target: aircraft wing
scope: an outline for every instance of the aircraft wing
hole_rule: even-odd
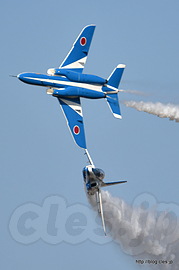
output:
[[[86,145],[84,129],[83,122],[83,117],[81,105],[80,98],[58,98],[60,105],[65,117],[72,136],[76,144],[80,147],[86,149]]]
[[[91,158],[87,149],[85,149],[85,154],[87,155],[88,159],[88,160],[91,166],[92,165],[94,168],[94,164]]]
[[[119,181],[117,182],[110,182],[108,183],[102,182],[101,187],[109,186],[119,184],[125,183],[128,181]]]
[[[103,228],[105,236],[106,238],[107,236],[105,226],[104,217],[103,213],[102,200],[101,192],[100,188],[98,192],[100,207],[101,218],[102,220]]]
[[[89,50],[94,32],[95,28],[95,25],[89,25],[83,28],[83,29],[75,41],[70,51],[62,63],[59,68],[69,69],[76,72],[82,73],[84,67],[86,62]]]

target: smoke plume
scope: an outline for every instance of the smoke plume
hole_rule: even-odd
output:
[[[150,102],[146,102],[140,101],[141,102],[129,101],[123,101],[123,104],[129,107],[137,109],[138,111],[142,111],[146,112],[150,114],[156,115],[161,118],[169,118],[170,120],[174,120],[177,122],[179,122],[179,106],[170,103],[166,104],[167,105],[158,102],[154,103]]]
[[[103,208],[105,221],[108,235],[112,237],[114,241],[120,245],[125,253],[135,256],[134,260],[143,258],[144,262],[153,260],[153,264],[149,264],[156,269],[179,269],[179,243],[175,241],[179,240],[179,219],[174,213],[168,210],[158,211],[155,202],[150,203],[150,207],[145,205],[145,195],[143,198],[144,203],[138,206],[133,204],[133,206],[128,205],[124,200],[118,197],[114,197],[107,191],[102,191]],[[93,206],[93,210],[97,211],[96,200],[95,196],[91,196],[87,195],[89,203]]]
[[[147,97],[151,95],[149,94],[141,91],[133,90],[127,89],[129,90],[120,89],[119,92],[123,92],[136,95],[142,96],[146,96]]]

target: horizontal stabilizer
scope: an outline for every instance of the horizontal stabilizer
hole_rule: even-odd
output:
[[[125,183],[128,181],[119,181],[117,182],[112,182],[108,183],[102,182],[101,187],[109,186],[119,184]]]
[[[113,94],[107,94],[106,98],[107,100],[107,102],[111,111],[112,112],[114,117],[121,119],[122,119],[120,108],[119,104],[118,95],[117,93]]]

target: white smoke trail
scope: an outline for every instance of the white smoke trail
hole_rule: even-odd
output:
[[[149,94],[141,91],[133,90],[127,89],[129,90],[120,89],[119,92],[123,92],[136,95],[142,96],[146,96],[147,97],[151,95]]]
[[[138,111],[142,111],[146,112],[150,114],[156,115],[161,118],[169,118],[170,120],[174,120],[177,122],[179,122],[179,106],[170,103],[166,104],[167,105],[158,102],[154,103],[150,102],[146,102],[140,101],[141,102],[129,101],[123,101],[123,104],[129,107],[137,109]]]
[[[157,211],[157,206],[154,202],[150,203],[150,208],[146,209],[145,205],[135,206],[129,206],[122,198],[114,197],[107,191],[102,191],[102,195],[104,215],[107,230],[107,234],[111,236],[116,243],[120,244],[124,252],[130,255],[137,256],[138,259],[144,258],[145,259],[156,260],[158,268],[154,265],[149,265],[155,267],[155,269],[179,269],[179,243],[175,241],[179,240],[179,219],[168,210],[162,211]],[[94,210],[97,211],[96,200],[95,196],[91,196],[87,195],[89,202],[93,207]],[[159,260],[167,260],[167,264],[163,263],[159,264]],[[144,203],[145,201],[145,195],[144,197]]]

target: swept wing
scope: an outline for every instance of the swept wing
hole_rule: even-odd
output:
[[[59,68],[69,69],[76,72],[82,73],[86,62],[89,50],[94,32],[96,26],[94,25],[89,25],[83,28],[83,29],[75,41],[70,51],[62,63]]]
[[[74,140],[77,145],[85,149],[86,149],[86,145],[84,129],[83,122],[83,117],[80,99],[79,97],[77,98],[58,98],[60,105],[66,119],[67,123],[68,126]]]
[[[119,184],[125,183],[128,181],[119,181],[117,182],[110,182],[108,183],[102,182],[101,187],[109,186]]]
[[[103,211],[102,202],[101,189],[99,189],[98,192],[99,199],[100,209],[101,216],[103,227],[104,233],[106,238],[107,236],[105,226],[104,218]]]

